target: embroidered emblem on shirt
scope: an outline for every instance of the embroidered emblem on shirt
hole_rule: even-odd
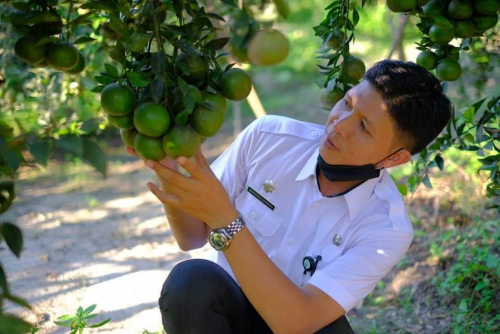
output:
[[[342,242],[342,237],[340,235],[336,234],[333,238],[333,244],[337,246],[340,246]]]
[[[267,193],[272,193],[275,189],[275,185],[273,181],[271,180],[266,180],[263,185],[264,191]]]
[[[251,194],[268,207],[272,210],[276,209],[275,208],[275,205],[274,205],[266,199],[256,191],[252,188],[249,186],[247,189],[250,194]]]

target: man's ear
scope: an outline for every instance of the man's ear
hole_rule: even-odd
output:
[[[383,167],[387,169],[389,168],[398,166],[406,163],[410,161],[411,159],[411,153],[406,149],[402,149],[385,160],[381,163],[379,164],[379,168]]]

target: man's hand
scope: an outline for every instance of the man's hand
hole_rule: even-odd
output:
[[[200,149],[192,160],[185,157],[179,157],[175,160],[158,162],[151,160],[146,160],[145,164],[156,172],[163,186],[163,191],[159,189],[156,185],[150,182],[147,185],[153,194],[164,204],[173,207],[186,213],[203,221],[212,229],[226,226],[238,216],[238,212],[232,203],[225,189],[212,171]],[[185,176],[172,167],[174,163],[175,162],[186,170],[191,176]]]

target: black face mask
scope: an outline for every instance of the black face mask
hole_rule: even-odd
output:
[[[400,148],[385,158],[374,164],[368,164],[359,166],[343,165],[333,165],[329,164],[322,158],[320,154],[318,156],[318,166],[320,170],[327,179],[331,181],[358,181],[370,179],[374,178],[379,177],[380,173],[380,169],[376,169],[375,165],[386,159],[396,153],[400,151],[405,148]]]

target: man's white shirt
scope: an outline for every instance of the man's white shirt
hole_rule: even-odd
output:
[[[222,183],[236,208],[242,215],[251,233],[269,257],[289,279],[299,286],[304,277],[302,261],[305,256],[322,257],[313,276],[307,274],[304,281],[322,290],[348,311],[373,290],[377,283],[401,258],[410,246],[413,236],[413,229],[405,209],[403,199],[388,172],[383,169],[378,178],[368,180],[341,197],[324,197],[319,190],[316,177],[316,168],[320,142],[325,129],[322,125],[303,122],[280,116],[269,115],[254,121],[240,134],[227,150],[212,163],[211,168]],[[237,281],[223,253],[217,252],[214,261],[221,266]],[[261,283],[265,284],[266,278],[263,274]],[[274,191],[270,186],[263,187],[274,183]]]

